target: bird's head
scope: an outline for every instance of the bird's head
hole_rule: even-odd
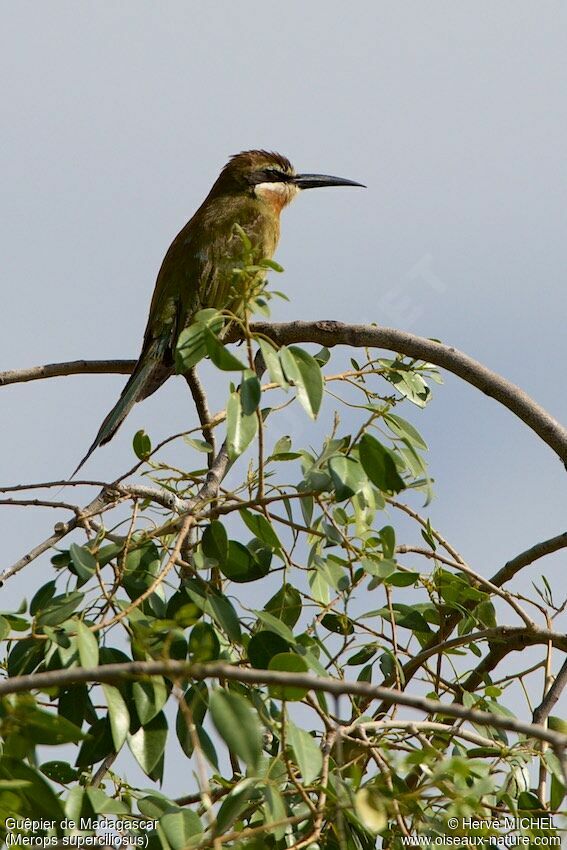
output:
[[[329,186],[364,186],[354,181],[328,175],[306,173],[298,175],[288,159],[278,153],[261,150],[249,150],[232,156],[222,172],[213,188],[218,192],[237,194],[245,193],[268,203],[278,214],[283,207],[290,203],[301,190]]]

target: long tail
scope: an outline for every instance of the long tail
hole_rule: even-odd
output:
[[[75,476],[91,455],[98,447],[110,441],[136,402],[150,396],[169,377],[172,371],[153,356],[150,350],[141,356],[123,390],[118,401],[103,421],[93,442],[86,454],[80,462],[70,478]]]

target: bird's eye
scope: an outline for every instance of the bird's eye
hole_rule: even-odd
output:
[[[271,169],[267,169],[266,173],[270,182],[283,182],[287,179],[287,175],[278,169],[273,168]]]
[[[252,185],[255,185],[259,183],[267,183],[286,182],[291,178],[287,173],[276,168],[264,168],[266,169],[259,170],[255,172],[250,176],[249,180]]]

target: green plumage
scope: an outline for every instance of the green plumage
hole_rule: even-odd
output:
[[[277,164],[289,174],[294,172],[285,158],[259,151],[250,151],[235,156],[225,167],[201,206],[172,242],[161,265],[151,303],[142,349],[137,363],[116,404],[104,420],[91,446],[73,474],[77,473],[96,448],[110,441],[135,403],[150,396],[173,374],[176,342],[181,331],[190,324],[195,313],[204,308],[229,309],[237,313],[242,312],[237,293],[231,292],[232,270],[242,255],[242,243],[233,226],[237,223],[244,229],[259,257],[271,258],[278,242],[280,205],[255,194],[255,183],[249,176],[274,165],[273,156],[277,157]]]
[[[343,178],[317,174],[296,174],[289,160],[279,154],[258,150],[251,150],[235,155],[225,166],[202,205],[173,241],[161,265],[152,300],[141,353],[133,372],[116,404],[104,420],[93,443],[73,474],[80,469],[95,449],[111,439],[135,403],[151,395],[173,374],[176,344],[181,331],[190,324],[196,312],[205,308],[227,309],[240,316],[244,308],[241,294],[232,290],[233,280],[232,271],[242,256],[242,243],[234,225],[239,224],[250,240],[254,254],[259,258],[271,258],[279,240],[279,214],[300,190],[325,186],[358,186],[362,185]]]

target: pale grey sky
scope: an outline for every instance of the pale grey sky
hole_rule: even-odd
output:
[[[560,420],[567,419],[565,314],[566,310],[567,7],[561,2],[532,3],[524,0],[343,3],[329,0],[225,3],[190,0],[100,2],[4,0],[0,35],[2,212],[1,245],[4,300],[0,320],[0,370],[69,359],[137,356],[157,270],[171,239],[201,201],[229,154],[251,147],[268,147],[288,155],[300,170],[329,172],[367,183],[367,191],[331,190],[304,194],[285,215],[278,258],[287,271],[278,282],[292,300],[276,304],[274,319],[319,317],[393,325],[451,343],[522,386]],[[488,575],[523,548],[565,529],[566,473],[550,449],[497,404],[449,376],[426,411],[405,410],[428,441],[437,497],[430,509],[431,519],[479,572]],[[58,479],[72,471],[122,387],[121,376],[78,376],[1,389],[2,483]],[[96,451],[84,473],[110,480],[130,462],[132,434],[143,426],[157,439],[187,426],[194,416],[183,381],[175,380],[134,411],[109,447]],[[55,516],[5,508],[0,515],[4,566],[49,532]],[[43,558],[5,587],[3,608],[44,581],[51,568]],[[552,583],[563,584],[564,555],[544,569]],[[540,575],[536,566],[525,581]]]

